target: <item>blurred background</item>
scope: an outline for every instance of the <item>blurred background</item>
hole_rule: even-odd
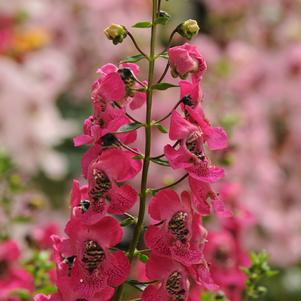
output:
[[[201,29],[198,37],[193,40],[208,63],[208,70],[203,80],[204,102],[205,109],[213,123],[222,124],[230,135],[231,147],[215,159],[226,166],[226,181],[236,186],[240,204],[252,214],[254,220],[243,236],[243,244],[247,250],[268,250],[271,264],[279,270],[279,274],[267,283],[269,293],[261,299],[269,301],[301,300],[301,120],[301,0],[171,0],[163,3],[163,8],[173,16],[172,20],[160,35],[161,48],[166,45],[170,31],[185,19],[190,18],[198,20]],[[80,161],[84,148],[73,148],[72,137],[80,134],[83,120],[91,114],[90,101],[90,86],[96,77],[95,70],[106,62],[118,63],[121,57],[136,54],[128,40],[116,47],[103,37],[103,29],[113,22],[129,27],[137,21],[149,19],[151,0],[0,0],[0,170],[1,176],[0,195],[2,208],[0,212],[0,227],[8,232],[16,228],[15,237],[24,245],[24,236],[29,242],[29,228],[38,225],[45,227],[51,232],[61,232],[68,215],[68,200],[73,177],[80,177]],[[147,47],[148,33],[144,28],[133,31],[142,47]],[[159,100],[161,112],[165,107],[165,98],[174,102],[179,96],[167,91]],[[164,138],[157,138],[158,154]],[[162,182],[167,181],[173,175],[163,174]],[[158,63],[158,70],[164,68],[163,63]]]

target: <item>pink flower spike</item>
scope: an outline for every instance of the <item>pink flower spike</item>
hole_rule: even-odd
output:
[[[186,43],[186,44],[169,48],[168,52],[169,56],[169,60],[172,70],[172,74],[174,77],[179,76],[184,79],[189,73],[193,73],[192,74],[193,79],[197,81],[201,78],[207,67],[205,62],[203,58],[195,46]]]

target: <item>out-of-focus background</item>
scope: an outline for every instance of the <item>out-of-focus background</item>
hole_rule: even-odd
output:
[[[164,8],[173,16],[173,20],[161,34],[160,39],[162,48],[168,40],[168,32],[185,19],[190,18],[198,20],[201,29],[198,37],[193,40],[209,64],[203,83],[205,110],[212,120],[225,127],[230,137],[231,146],[219,159],[226,167],[226,181],[236,184],[241,204],[251,212],[255,220],[244,236],[244,245],[250,250],[267,249],[272,264],[280,273],[268,283],[269,291],[263,299],[268,301],[301,300],[301,119],[301,0],[171,0],[164,3]],[[96,77],[95,70],[106,62],[118,63],[121,57],[136,54],[129,41],[115,47],[103,36],[103,29],[112,22],[130,26],[137,21],[149,19],[151,0],[0,0],[0,169],[13,191],[10,205],[7,199],[7,191],[1,186],[2,209],[0,213],[0,227],[7,227],[8,219],[17,224],[34,217],[36,226],[55,222],[63,228],[67,215],[69,193],[73,178],[80,176],[80,159],[85,149],[73,148],[72,137],[80,133],[83,120],[91,113],[90,102],[90,85]],[[135,33],[142,48],[147,46],[148,33],[146,29],[135,29]],[[166,98],[177,101],[178,95],[165,92]],[[164,96],[160,96],[158,110],[164,110]],[[157,142],[159,153],[162,139]],[[173,175],[163,174],[165,180]]]

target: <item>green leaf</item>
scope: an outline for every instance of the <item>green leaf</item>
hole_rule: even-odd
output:
[[[170,19],[172,17],[166,12],[161,10],[158,17],[155,19],[154,23],[157,24],[166,25]]]
[[[169,167],[167,166],[170,166],[168,161],[161,159],[151,159],[151,161],[159,165],[165,166]]]
[[[168,52],[165,52],[161,54],[158,56],[164,59],[169,59]]]
[[[142,155],[135,155],[135,156],[131,158],[135,160],[140,160],[144,159],[144,156]]]
[[[139,260],[144,263],[146,263],[149,259],[150,258],[146,255],[141,253],[138,255]]]
[[[136,224],[137,220],[134,219],[130,217],[129,217],[125,219],[120,222],[120,225],[123,227],[125,227],[129,225]]]
[[[159,84],[154,84],[152,87],[153,90],[166,90],[170,88],[177,87],[179,86],[173,84],[167,83],[157,83]]]
[[[158,128],[159,131],[163,133],[168,133],[168,131],[163,125],[159,123],[155,123],[154,125],[157,129]]]
[[[132,63],[137,62],[145,58],[145,56],[141,54],[137,54],[139,55],[135,55],[127,57],[123,60],[122,59],[121,63],[125,63],[129,62]]]
[[[134,122],[133,123],[127,124],[120,127],[116,132],[117,133],[121,133],[130,132],[139,128],[143,126],[143,124],[142,123]]]
[[[135,28],[148,28],[152,27],[152,23],[147,21],[141,21],[143,22],[139,22],[133,25],[132,27]]]

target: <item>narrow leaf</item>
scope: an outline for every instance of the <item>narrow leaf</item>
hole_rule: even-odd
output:
[[[141,54],[136,55],[127,57],[123,60],[122,59],[121,63],[131,62],[132,63],[137,62],[145,58],[145,56]]]
[[[147,21],[141,21],[143,22],[139,22],[133,25],[132,27],[135,28],[148,28],[152,27],[152,23]]]
[[[142,155],[135,155],[135,156],[131,158],[135,160],[140,160],[144,159],[144,156]]]
[[[159,165],[166,166],[168,167],[169,166],[169,162],[165,160],[161,159],[151,159],[151,161]]]
[[[133,123],[127,124],[122,126],[118,129],[116,133],[121,133],[130,132],[139,128],[143,126],[143,124],[141,123],[135,122]]]
[[[154,124],[156,128],[157,127],[160,132],[164,133],[168,133],[168,131],[163,125],[159,123],[156,123]]]
[[[153,91],[154,90],[166,90],[170,88],[177,87],[179,86],[173,84],[167,83],[159,83],[152,86]]]
[[[169,59],[168,53],[167,52],[163,52],[165,53],[160,54],[160,57],[165,59]]]

